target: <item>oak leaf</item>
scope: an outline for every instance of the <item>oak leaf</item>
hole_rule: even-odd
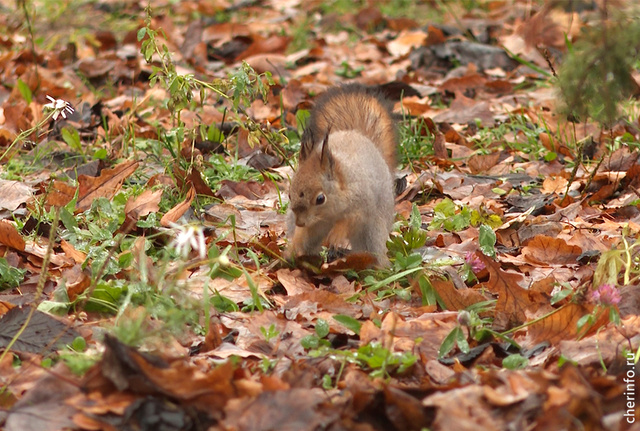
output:
[[[536,235],[522,250],[522,255],[528,261],[536,264],[557,265],[562,265],[577,264],[577,258],[581,255],[582,250],[579,246],[569,245],[563,239],[550,237],[543,235]]]
[[[547,302],[546,298],[543,294],[522,288],[519,284],[524,277],[519,274],[506,272],[502,270],[497,262],[480,253],[475,254],[483,261],[489,274],[489,280],[485,285],[490,292],[498,295],[495,311],[495,316],[493,324],[495,329],[500,331],[526,322],[526,315],[525,311],[529,309],[536,309],[542,304]]]

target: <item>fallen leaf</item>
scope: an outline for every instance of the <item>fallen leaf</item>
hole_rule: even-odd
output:
[[[147,215],[153,212],[159,212],[159,204],[161,200],[163,191],[159,190],[154,191],[150,190],[145,190],[135,198],[130,197],[125,206],[125,213],[132,216],[133,218],[138,219]]]
[[[81,294],[91,285],[91,278],[83,270],[80,264],[76,264],[70,268],[65,269],[62,273],[61,277],[65,282],[67,293],[69,300],[73,302]]]
[[[63,429],[71,429],[75,428],[72,417],[78,411],[71,406],[61,401],[78,393],[79,389],[73,382],[73,376],[67,375],[68,371],[58,366],[56,369],[44,375],[31,390],[26,393],[10,410],[4,426],[6,431],[57,431]]]
[[[489,280],[485,285],[490,292],[497,294],[498,298],[495,310],[494,329],[501,331],[526,322],[526,316],[525,311],[528,309],[537,309],[539,304],[547,303],[546,297],[542,294],[538,292],[529,291],[519,286],[519,284],[523,279],[523,275],[503,271],[497,262],[481,253],[476,253],[475,256],[479,257],[484,263],[489,274]]]
[[[578,320],[584,316],[594,311],[594,305],[584,305],[573,303],[568,303],[559,309],[554,313],[541,320],[535,322],[528,327],[528,331],[533,341],[533,344],[544,341],[547,341],[553,345],[563,340],[575,339],[579,334],[586,335],[585,330],[588,329],[587,333],[591,333],[608,322],[608,311],[600,311],[597,316],[593,325],[582,328],[582,332],[579,333],[577,325]]]
[[[29,201],[33,195],[33,189],[25,183],[0,179],[0,209],[6,209],[9,211],[14,211],[21,205]]]
[[[582,250],[579,246],[573,245],[568,245],[563,239],[550,237],[542,235],[537,235],[527,243],[527,244],[522,250],[522,255],[526,260],[537,264],[550,265],[568,265],[577,263],[577,258],[582,254]]]
[[[0,220],[0,243],[15,249],[19,251],[24,251],[26,243],[18,231],[14,224],[7,220]]]
[[[99,197],[104,197],[111,199],[119,190],[122,184],[129,176],[133,174],[139,165],[139,162],[133,161],[126,161],[117,165],[110,169],[103,169],[99,177],[92,177],[81,175],[78,178],[79,187],[78,198],[76,206],[76,212],[81,212],[90,208],[93,201]]]
[[[469,306],[479,302],[485,301],[488,299],[475,289],[456,289],[452,281],[439,279],[434,279],[430,282],[449,311],[454,311],[466,309]]]
[[[56,350],[61,346],[70,345],[78,334],[66,323],[40,311],[35,310],[29,320],[28,319],[32,307],[24,306],[26,307],[15,307],[10,310],[0,318],[0,347],[6,348],[14,337],[19,334],[19,336],[11,348],[14,351],[19,352],[36,353],[51,352]],[[28,324],[23,331],[21,328],[26,322]]]
[[[192,185],[187,192],[185,200],[179,203],[168,211],[161,219],[160,222],[161,226],[165,227],[169,227],[171,223],[175,223],[189,208],[191,204],[195,197],[195,190]]]

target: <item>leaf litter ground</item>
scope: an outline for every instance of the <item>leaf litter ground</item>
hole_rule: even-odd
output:
[[[155,3],[151,27],[164,29],[162,37],[180,74],[190,73],[207,82],[225,79],[245,61],[258,73],[271,72],[276,82],[263,97],[253,97],[236,106],[211,96],[180,111],[181,130],[166,103],[174,90],[148,84],[154,69],[144,61],[136,35],[146,16],[138,4],[72,2],[75,14],[55,14],[38,1],[31,32],[51,40],[32,48],[19,11],[2,18],[3,36],[1,97],[0,262],[0,346],[12,353],[0,356],[2,419],[5,430],[104,429],[264,430],[273,429],[628,429],[638,414],[635,391],[638,338],[638,163],[639,123],[634,110],[608,130],[591,123],[571,124],[554,113],[557,95],[542,69],[560,58],[567,44],[599,12],[588,7],[542,6],[524,2],[483,2],[479,8],[463,8],[464,2],[354,6],[341,1],[318,3],[269,1],[232,4],[223,0],[208,2]],[[389,246],[395,261],[390,271],[366,271],[371,256],[330,254],[328,263],[305,259],[294,269],[278,258],[285,243],[283,207],[304,111],[312,107],[314,95],[348,80],[377,86],[395,102],[400,124],[402,179],[396,206],[399,226]],[[41,122],[47,94],[71,102],[77,112],[15,139]],[[198,237],[184,223],[200,225],[208,254],[198,255]],[[273,135],[288,137],[274,144]]]

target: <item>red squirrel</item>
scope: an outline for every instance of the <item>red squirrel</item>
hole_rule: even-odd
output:
[[[330,89],[320,96],[309,118],[307,127],[302,137],[298,168],[292,178],[289,193],[290,202],[287,215],[287,234],[290,242],[284,256],[290,258],[305,255],[318,254],[322,245],[335,245],[347,239],[353,252],[368,252],[376,256],[378,266],[388,266],[386,243],[394,221],[394,174],[396,167],[396,133],[390,105],[380,94],[371,88],[356,84],[350,84]]]

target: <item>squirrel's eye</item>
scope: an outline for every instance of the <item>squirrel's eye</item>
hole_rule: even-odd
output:
[[[321,205],[325,203],[326,199],[324,194],[322,193],[321,193],[317,195],[316,200],[316,205]]]

